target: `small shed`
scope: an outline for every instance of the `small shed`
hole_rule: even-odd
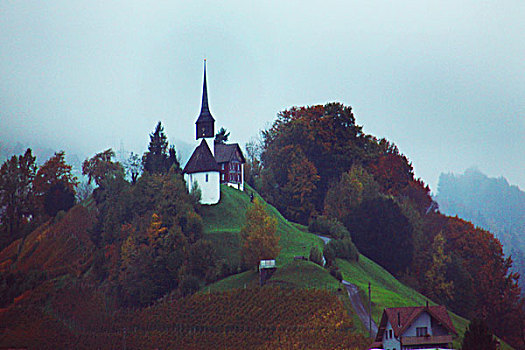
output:
[[[259,266],[260,287],[261,285],[262,287],[271,276],[272,276],[276,269],[276,265],[275,260],[261,260]]]

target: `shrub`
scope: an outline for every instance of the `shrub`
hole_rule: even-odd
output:
[[[309,260],[321,266],[323,266],[323,255],[321,251],[318,246],[314,246],[310,249]]]
[[[323,250],[323,255],[328,266],[333,266],[335,263],[336,255],[332,245],[328,244],[327,246],[326,244]]]
[[[333,239],[327,244],[333,252],[335,258],[339,258],[351,261],[358,261],[359,253],[353,242],[352,242],[350,238],[346,238],[342,239]]]
[[[340,282],[342,282],[343,278],[341,271],[337,267],[333,266],[330,269],[330,274]]]
[[[350,234],[343,224],[336,219],[325,216],[318,216],[310,221],[308,228],[310,232],[331,237],[333,238],[340,239],[347,237],[350,237]]]

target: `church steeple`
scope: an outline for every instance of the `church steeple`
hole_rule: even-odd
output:
[[[206,71],[206,60],[204,60],[204,69],[203,90],[202,97],[201,110],[198,118],[196,122],[196,139],[203,138],[210,138],[214,137],[214,119],[209,111],[207,90]]]

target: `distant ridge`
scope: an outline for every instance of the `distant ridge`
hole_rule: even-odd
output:
[[[439,205],[441,212],[452,216],[456,215],[484,229],[491,231],[500,241],[503,245],[505,254],[511,256],[514,262],[513,269],[521,274],[520,285],[524,291],[525,284],[525,192],[521,191],[518,186],[512,185],[503,177],[491,178],[475,168],[469,168],[462,174],[442,173],[439,179],[438,192],[435,198]]]

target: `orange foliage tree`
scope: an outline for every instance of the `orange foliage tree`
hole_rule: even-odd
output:
[[[72,167],[65,162],[65,152],[61,151],[56,153],[39,168],[36,174],[33,184],[37,206],[42,214],[46,213],[51,216],[55,215],[58,210],[67,210],[74,204],[75,188],[78,183],[77,179],[72,173]]]

